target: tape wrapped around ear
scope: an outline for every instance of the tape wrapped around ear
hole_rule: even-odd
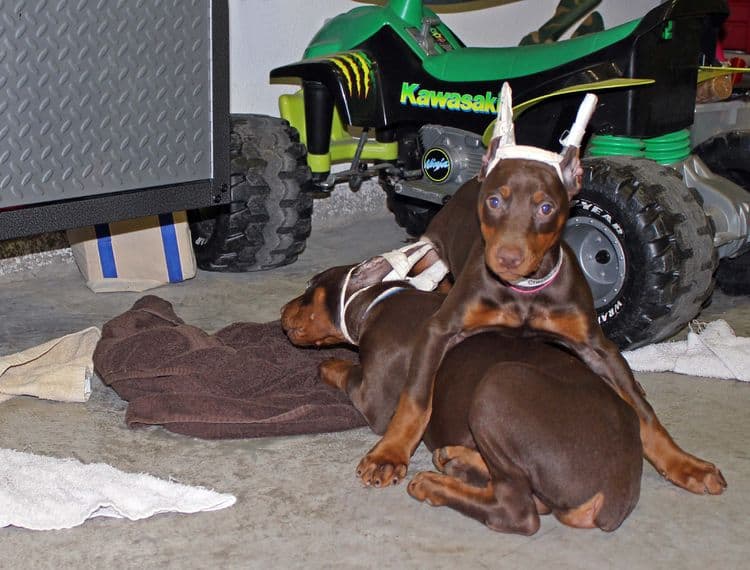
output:
[[[576,118],[573,124],[560,141],[563,146],[563,151],[559,154],[536,147],[516,145],[512,112],[512,90],[506,81],[501,89],[498,113],[492,139],[482,161],[482,166],[477,178],[480,182],[486,178],[492,170],[501,160],[511,158],[532,160],[542,162],[553,167],[571,197],[580,190],[582,172],[579,156],[579,149],[588,124],[597,104],[598,97],[590,92],[585,96],[578,110]]]
[[[498,139],[499,146],[516,145],[513,119],[512,102],[512,91],[508,82],[504,82],[501,89],[499,100],[498,114],[496,118],[495,126],[493,132],[493,139]]]

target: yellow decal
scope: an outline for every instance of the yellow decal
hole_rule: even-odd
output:
[[[363,70],[365,70],[364,77],[364,97],[367,98],[369,94],[370,86],[370,65],[368,61],[359,53],[352,51],[350,55],[357,59],[362,66]]]
[[[355,96],[366,99],[370,93],[372,85],[372,71],[370,62],[365,56],[357,52],[345,52],[325,58],[324,59],[335,65],[341,72],[346,82],[347,89],[350,96]]]
[[[341,70],[345,77],[348,86],[349,94],[352,95],[352,85],[351,76],[348,68],[346,64],[342,62],[337,58],[333,57],[335,58],[330,58],[330,61],[334,64]]]
[[[362,91],[360,72],[358,62],[354,60],[354,59],[347,55],[342,55],[341,58],[349,64],[353,70],[356,82],[357,91],[357,95],[361,97]]]
[[[717,77],[730,74],[739,73],[746,73],[750,72],[750,68],[707,66],[700,66],[699,69],[697,82],[699,83]]]

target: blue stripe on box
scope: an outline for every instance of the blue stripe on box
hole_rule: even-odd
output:
[[[98,224],[94,226],[97,239],[97,245],[102,271],[103,278],[117,278],[118,275],[112,245],[110,229],[108,224]]]
[[[174,219],[171,213],[158,215],[161,229],[162,240],[167,268],[168,275],[170,284],[183,281],[183,276],[177,239],[174,223]]]

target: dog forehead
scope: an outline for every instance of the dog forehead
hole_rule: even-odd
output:
[[[525,159],[505,159],[498,164],[483,181],[481,186],[482,192],[494,191],[509,188],[511,193],[518,191],[525,192],[536,192],[541,190],[552,195],[564,194],[565,190],[554,168],[543,162]]]

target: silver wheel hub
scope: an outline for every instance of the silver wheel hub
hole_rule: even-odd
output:
[[[564,239],[574,252],[587,280],[593,295],[595,308],[599,309],[611,303],[621,291],[625,281],[627,269],[624,250],[615,232],[607,225],[593,218],[586,216],[577,216],[569,219],[564,234]]]

